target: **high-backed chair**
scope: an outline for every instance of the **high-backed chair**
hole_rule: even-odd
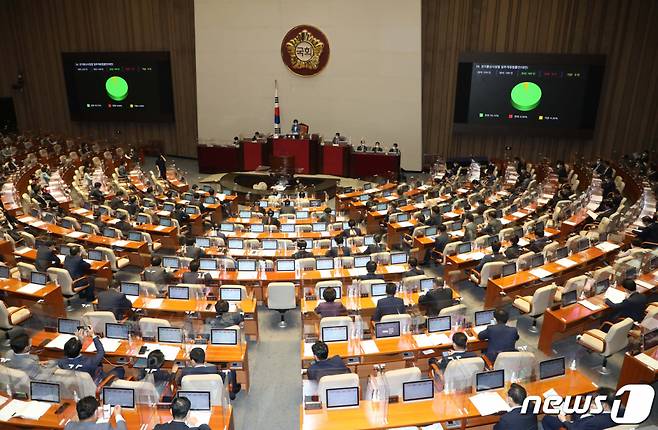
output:
[[[316,262],[315,258],[310,257],[312,258],[300,258],[295,260],[295,264],[297,268],[302,271],[307,270],[315,270],[316,266]]]
[[[467,311],[466,305],[462,304],[458,304],[451,306],[447,307],[440,310],[439,316],[450,316],[454,319],[455,318],[465,318]]]
[[[347,374],[329,375],[321,377],[318,383],[318,393],[319,399],[322,404],[326,404],[326,393],[328,389],[341,388],[348,388],[359,387],[359,378],[358,374],[348,373]]]
[[[181,389],[185,391],[205,391],[210,392],[211,402],[211,406],[223,406],[224,396],[223,394],[224,388],[223,380],[219,374],[202,374],[200,375],[187,375],[182,378],[181,383]]]
[[[18,262],[16,266],[18,268],[19,274],[21,279],[25,281],[29,281],[31,276],[31,273],[37,271],[35,266],[32,264],[24,262]]]
[[[322,294],[320,293],[321,289],[323,289],[327,287],[332,287],[339,290],[342,290],[342,282],[339,280],[328,280],[326,281],[321,281],[317,282],[314,289],[317,301],[318,300],[323,300]]]
[[[390,252],[377,252],[379,253],[375,253],[371,254],[371,259],[376,262],[380,265],[386,265],[390,264],[391,258]]]
[[[536,366],[536,359],[534,353],[525,351],[513,351],[511,352],[502,352],[498,354],[494,363],[494,370],[505,369],[505,382],[509,382],[513,379],[530,380],[533,372]]]
[[[338,316],[336,317],[327,317],[321,318],[319,328],[320,340],[324,341],[323,334],[323,328],[332,327],[339,327],[343,326],[347,327],[347,331],[348,339],[352,337],[353,331],[354,323],[350,317],[346,316]]]
[[[599,329],[592,329],[588,330],[582,335],[577,337],[577,342],[583,346],[589,351],[595,352],[603,356],[602,366],[598,373],[605,374],[611,373],[607,368],[607,359],[615,353],[625,348],[628,344],[628,334],[633,325],[633,321],[630,317],[614,324],[606,322],[601,326],[611,325],[607,333]]]
[[[87,277],[83,277],[73,280],[66,269],[52,267],[47,269],[47,272],[51,282],[57,282],[59,285],[68,307],[70,310],[70,300],[74,297],[79,295],[83,291],[88,288],[93,288],[87,281]]]
[[[475,382],[475,374],[484,371],[485,367],[485,363],[483,359],[479,357],[472,357],[470,358],[463,358],[459,360],[453,360],[449,362],[443,374],[444,391],[449,392],[456,392],[468,389],[469,391]]]
[[[488,279],[494,278],[501,275],[503,266],[508,263],[499,261],[485,263],[479,275],[476,273],[471,274],[471,279],[477,285],[482,288],[486,288],[488,283]]]
[[[130,389],[134,390],[135,398],[135,403],[152,404],[158,401],[159,397],[160,397],[154,383],[146,380],[137,381],[131,380],[116,379],[112,382],[111,387],[118,388]]]
[[[56,369],[52,376],[52,381],[59,383],[61,392],[60,393],[60,397],[64,399],[68,399],[83,398],[89,396],[96,396],[97,386],[92,377],[89,373],[85,372],[67,369]]]
[[[520,271],[525,270],[529,267],[531,259],[535,254],[532,252],[527,252],[523,254],[517,259],[517,271]]]
[[[187,287],[189,291],[189,296],[191,300],[198,300],[204,298],[205,294],[204,293],[205,286],[201,284],[190,284],[181,283],[176,285],[182,287]]]
[[[421,288],[419,287],[421,280],[426,279],[431,279],[432,277],[423,274],[423,275],[410,276],[402,278],[402,286],[405,291],[417,291]]]
[[[389,392],[389,396],[398,396],[400,400],[402,400],[403,390],[403,384],[407,382],[412,382],[421,380],[422,376],[420,369],[415,367],[406,368],[386,371],[384,374],[384,378],[388,386]]]
[[[170,327],[171,325],[169,321],[165,319],[157,318],[146,317],[142,317],[139,321],[139,326],[141,334],[143,338],[148,338],[157,339],[158,327]]]
[[[371,297],[371,285],[376,284],[380,284],[385,283],[385,281],[380,279],[369,279],[367,280],[360,280],[359,282],[361,294],[366,294]]]
[[[155,297],[159,295],[160,293],[156,284],[152,282],[148,281],[138,281],[140,295],[143,295],[149,297]]]
[[[279,328],[285,328],[287,325],[285,321],[285,311],[296,308],[296,294],[295,285],[291,282],[270,282],[267,287],[268,299],[268,309],[277,310],[281,315],[281,320],[279,324]]]
[[[530,332],[535,333],[537,332],[537,319],[543,315],[545,311],[553,305],[555,294],[557,290],[557,286],[554,283],[546,286],[538,288],[532,296],[518,296],[513,302],[513,306],[525,314],[528,314],[532,319],[532,325],[529,330]]]
[[[18,231],[18,233],[22,238],[25,245],[35,249],[36,246],[36,240],[35,236],[28,232],[24,231]]]
[[[28,393],[30,386],[30,379],[27,373],[21,370],[7,367],[3,365],[0,365],[0,387],[5,391],[8,387],[15,392],[19,392]]]
[[[83,320],[85,324],[92,327],[94,333],[99,333],[104,334],[105,332],[106,323],[117,323],[115,316],[112,312],[108,311],[90,311],[83,315]]]
[[[575,277],[568,279],[563,286],[557,288],[554,298],[556,302],[561,302],[563,295],[571,291],[576,290],[577,292],[577,296],[580,296],[589,277],[585,275],[580,275]]]
[[[354,257],[350,256],[343,256],[339,257],[335,257],[334,260],[334,267],[340,267],[348,269],[353,268],[354,268]]]
[[[0,330],[7,332],[16,326],[19,325],[31,317],[32,315],[30,311],[27,307],[23,306],[16,307],[12,306],[7,308],[4,301],[0,300]]]
[[[117,257],[112,249],[104,247],[96,247],[96,250],[102,252],[104,256],[110,264],[111,270],[113,271],[117,271],[122,269],[129,265],[129,259],[121,257]]]
[[[411,323],[412,319],[410,314],[405,313],[403,314],[393,314],[382,316],[380,322],[384,323],[385,322],[389,322],[400,321],[400,330],[401,334],[403,333],[407,333],[410,331]]]

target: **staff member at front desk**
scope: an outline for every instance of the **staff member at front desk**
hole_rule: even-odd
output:
[[[299,137],[300,133],[300,127],[299,123],[297,119],[294,119],[292,123],[291,132],[291,134],[295,137]]]

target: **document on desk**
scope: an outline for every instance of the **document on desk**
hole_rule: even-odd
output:
[[[117,240],[112,243],[112,246],[121,247],[125,247],[130,244],[130,241],[124,240]]]
[[[374,340],[365,340],[360,343],[361,347],[362,350],[364,354],[374,354],[379,352],[379,349]]]
[[[476,408],[481,416],[486,416],[495,414],[501,411],[509,411],[509,406],[501,396],[496,391],[485,391],[468,398]]]
[[[517,218],[521,218],[527,215],[526,214],[526,213],[518,211],[513,213],[512,212],[512,216],[516,217]]]
[[[150,308],[159,308],[161,307],[163,303],[163,299],[161,298],[156,298],[152,299],[149,299],[145,306],[145,307]]]
[[[46,223],[43,221],[35,221],[37,222],[33,222],[30,226],[35,228],[39,228],[45,225]]]
[[[100,340],[103,346],[103,349],[107,352],[113,353],[118,349],[121,344],[122,340],[121,339],[105,338],[101,338]],[[97,351],[94,343],[92,342],[85,350],[86,352],[93,353]]]
[[[595,208],[587,211],[587,215],[594,220],[596,220],[598,218],[598,214],[592,211],[597,208]],[[590,205],[591,207],[591,204]],[[588,207],[589,209],[589,206]]]
[[[36,284],[30,283],[29,283],[18,289],[16,291],[24,294],[34,294],[39,291],[45,287],[45,285]]]
[[[156,226],[155,229],[157,231],[162,231],[166,229],[168,227],[160,225],[158,226]]]
[[[451,340],[443,333],[434,333],[429,335],[423,334],[413,336],[416,343],[420,348],[433,347],[439,345],[451,344]]]
[[[553,275],[552,272],[550,272],[540,267],[535,268],[529,271],[532,275],[536,276],[541,279],[543,279],[549,277]]]
[[[656,286],[655,285],[642,280],[635,280],[635,283],[640,286],[646,289],[652,289]]]
[[[16,248],[14,252],[17,254],[22,255],[30,251],[31,249],[31,248],[26,246],[22,246],[18,248]]]
[[[303,357],[313,357],[314,355],[312,351],[312,349],[313,343],[304,342],[303,345]]]
[[[63,349],[66,342],[71,339],[75,337],[74,335],[66,334],[59,334],[59,335],[49,342],[46,346],[46,348],[61,349]]]
[[[540,198],[536,201],[541,205],[543,205],[549,202],[549,199],[541,198]]]
[[[596,311],[602,308],[601,307],[601,306],[596,305],[591,302],[587,300],[584,300],[577,302],[581,305],[592,311]]]
[[[144,354],[138,354],[138,357],[147,357],[149,353],[155,350],[159,350],[165,355],[165,360],[170,361],[174,361],[177,357],[180,350],[180,346],[176,346],[163,344],[151,343],[143,343],[147,348]]]
[[[563,258],[558,260],[557,259],[556,263],[561,266],[567,268],[569,268],[577,265],[578,263],[568,258]]]
[[[76,238],[77,239],[85,236],[85,233],[83,232],[78,231],[74,231],[69,233],[65,236],[72,238]]]
[[[434,423],[436,424],[427,425],[429,426],[420,427],[421,429],[422,430],[444,430],[443,426],[439,423]]]
[[[512,222],[512,221],[509,220],[505,218],[500,218],[500,221],[502,225],[506,225]]]
[[[331,270],[319,270],[320,277],[323,279],[327,279],[333,277],[332,274],[333,271]]]
[[[605,294],[605,298],[611,301],[612,303],[617,304],[621,303],[626,297],[625,293],[615,288],[607,288]]]
[[[454,218],[460,216],[457,213],[450,211],[443,214],[443,216],[447,218]]]
[[[576,223],[568,220],[562,222],[567,225],[574,226],[576,225]]]
[[[644,353],[642,353],[637,355],[636,354],[635,358],[645,365],[651,369],[655,371],[658,367],[658,360],[657,360],[650,356]]]
[[[0,421],[8,421],[14,416],[30,420],[38,420],[50,409],[51,403],[36,401],[29,401],[13,400],[0,410]]]
[[[518,245],[522,247],[524,247],[530,244],[531,243],[527,240],[523,238],[519,238]]]
[[[140,296],[126,295],[126,298],[132,303],[130,304],[134,304],[135,302],[139,297]]]
[[[543,397],[545,398],[557,396],[559,395],[554,388],[552,388],[543,393]]]
[[[465,254],[464,253],[462,258],[463,258],[470,261],[481,260],[484,256],[485,254],[482,252],[470,252],[472,253]]]
[[[199,426],[203,424],[208,425],[211,417],[211,411],[190,411],[188,417],[188,425],[190,428]]]
[[[606,241],[596,245],[597,246],[595,247],[604,252],[610,252],[615,250],[619,248],[619,245]]]
[[[387,265],[386,267],[385,265],[385,270],[390,274],[402,273],[406,271],[405,266],[403,265]]]
[[[72,212],[79,215],[83,215],[87,213],[87,209],[81,208],[76,208],[70,211]]]
[[[237,280],[250,280],[257,279],[257,273],[259,272],[253,271],[238,271],[237,274]]]
[[[366,268],[350,268],[352,269],[348,269],[348,274],[349,272],[350,277],[355,277],[362,276],[368,273]]]
[[[399,226],[404,228],[413,227],[414,224],[408,221],[406,221],[398,223]]]
[[[114,218],[112,219],[107,221],[106,224],[112,225],[117,224],[120,220],[116,218]]]

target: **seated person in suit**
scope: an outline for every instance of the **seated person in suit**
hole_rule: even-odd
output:
[[[151,382],[156,389],[160,397],[161,397],[163,393],[168,387],[172,379],[172,374],[168,371],[161,368],[165,362],[165,357],[162,351],[157,349],[150,352],[147,357],[146,367],[140,370],[136,378],[139,381]]]
[[[476,272],[481,273],[482,269],[484,265],[490,262],[505,261],[506,259],[504,254],[500,252],[501,246],[500,242],[496,241],[491,246],[492,250],[492,254],[487,254],[481,259],[479,263],[474,269]]]
[[[381,147],[381,143],[378,141],[377,141],[372,149],[372,152],[378,153],[383,152],[383,148]]]
[[[443,224],[439,224],[437,227],[438,234],[434,237],[434,248],[433,246],[434,251],[441,253],[443,252],[446,246],[450,241],[450,237],[447,232],[447,227]],[[426,264],[429,263],[431,256],[431,250],[427,250],[424,263]]]
[[[527,396],[527,393],[524,387],[516,383],[512,383],[507,393],[507,401],[511,409],[503,415],[500,418],[499,422],[494,425],[494,430],[538,430],[537,417],[529,411],[525,414],[521,414],[521,408]]]
[[[124,208],[124,203],[122,199],[124,194],[123,191],[119,190],[120,191],[117,191],[114,197],[110,200],[109,204],[108,204],[111,209],[116,211],[116,210],[120,208]]]
[[[495,212],[490,212],[486,214],[487,224],[483,229],[482,233],[490,235],[497,235],[502,228],[502,222],[495,217]]]
[[[151,258],[151,265],[145,268],[143,275],[143,279],[146,281],[152,282],[158,285],[164,285],[169,283],[174,282],[175,279],[172,273],[168,272],[166,269],[161,266],[162,261],[160,256],[154,255]]]
[[[119,222],[115,223],[115,228],[119,229],[124,237],[128,237],[128,232],[132,230],[132,225],[127,221],[127,217],[124,212],[118,216]]]
[[[282,207],[280,208],[279,212],[281,215],[286,214],[295,214],[296,212],[295,207],[291,206],[291,202],[289,199],[285,199],[283,203],[284,203]]]
[[[515,351],[515,344],[519,337],[517,329],[506,325],[509,317],[508,313],[503,309],[496,309],[494,316],[497,324],[492,324],[478,334],[479,340],[488,340],[488,345],[486,351],[486,355],[489,360],[494,363],[498,353]]]
[[[307,258],[313,258],[313,253],[310,252],[306,250],[307,244],[308,243],[304,240],[300,240],[297,242],[297,246],[298,250],[294,253],[292,254],[292,258],[296,259]]]
[[[190,258],[194,259],[198,259],[206,256],[205,251],[201,248],[196,246],[196,242],[194,236],[187,236],[182,239],[185,246],[184,251],[184,256]]]
[[[176,385],[180,387],[183,377],[187,375],[220,374],[224,382],[230,384],[231,388],[229,391],[229,395],[232,401],[235,399],[235,395],[241,390],[241,384],[237,383],[237,373],[233,370],[229,370],[228,372],[222,371],[214,364],[209,364],[205,362],[205,352],[202,348],[196,347],[190,351],[189,356],[190,360],[187,367],[179,368],[175,379],[176,381]],[[225,379],[228,374],[228,381]]]
[[[516,259],[525,252],[523,247],[519,246],[519,237],[515,235],[510,238],[510,242],[511,242],[510,246],[506,248],[504,254],[507,259],[512,260]]]
[[[267,211],[267,215],[263,218],[263,224],[266,225],[273,225],[279,228],[281,224],[279,220],[274,216],[274,212],[271,208]]]
[[[393,155],[397,155],[400,154],[400,151],[397,143],[393,143],[392,149],[391,147],[388,152],[388,153]]]
[[[543,248],[551,242],[550,238],[544,236],[544,229],[538,229],[534,232],[536,239],[528,246],[528,250],[529,250],[535,253],[539,253],[542,252]]]
[[[361,229],[357,227],[356,226],[356,221],[352,219],[351,218],[348,222],[348,229],[342,231],[341,235],[345,237],[356,236],[361,236]]]
[[[64,260],[64,267],[69,273],[74,282],[74,286],[77,287],[84,285],[90,285],[90,287],[83,290],[79,293],[80,297],[88,302],[94,301],[94,278],[90,276],[80,281],[76,282],[76,280],[84,277],[88,272],[91,267],[90,263],[84,260],[80,254],[82,249],[78,246],[71,246],[69,255],[66,256]]]
[[[294,136],[299,136],[300,134],[300,127],[299,123],[297,119],[294,119],[291,128],[291,134]]]
[[[608,299],[605,300],[605,304],[613,311],[608,320],[613,321],[629,317],[639,324],[644,318],[646,309],[648,304],[648,300],[646,296],[637,292],[636,284],[634,280],[630,279],[626,279],[622,282],[622,286],[626,292],[626,298],[619,303],[614,303]]]
[[[322,297],[324,301],[317,305],[314,311],[318,314],[323,318],[325,317],[342,316],[347,315],[347,310],[341,302],[335,302],[336,298],[336,292],[334,288],[326,288],[323,292]]]
[[[375,273],[377,269],[377,263],[373,261],[369,261],[366,265],[366,269],[367,273],[359,278],[359,280],[380,279],[384,279],[383,275]]]
[[[240,324],[244,319],[242,312],[229,312],[230,307],[228,301],[221,299],[216,302],[215,307],[216,314],[215,318],[210,318],[206,320],[206,324],[210,325],[213,328],[224,328]]]
[[[366,250],[364,252],[365,255],[386,251],[386,246],[381,243],[382,239],[382,238],[381,234],[375,234],[373,237],[373,244],[367,246]]]
[[[343,246],[344,240],[343,235],[338,235],[333,239],[337,246],[332,247],[326,252],[325,256],[329,257],[350,256],[351,254],[351,248],[348,246]]]
[[[102,204],[104,200],[104,195],[102,191],[101,190],[101,185],[103,185],[99,182],[95,182],[93,187],[91,191],[89,193],[89,197],[91,201],[98,204]]]
[[[191,403],[189,399],[185,397],[175,397],[171,404],[172,421],[155,425],[154,430],[212,430],[207,424],[202,424],[197,427],[189,427],[187,423],[191,420],[188,416],[191,407]],[[192,423],[193,426],[196,423]]]
[[[416,258],[411,256],[408,260],[408,264],[410,267],[410,269],[404,273],[402,277],[408,277],[420,275],[424,275],[425,273],[423,269],[417,267],[418,262]]]
[[[35,266],[38,271],[42,272],[46,272],[48,268],[53,267],[61,267],[61,263],[56,253],[55,245],[52,240],[47,240],[38,246],[36,255]]]
[[[76,337],[71,338],[65,343],[63,352],[65,357],[57,361],[57,364],[60,369],[66,369],[79,371],[88,373],[94,380],[97,384],[106,376],[102,368],[102,364],[105,353],[103,345],[99,337],[95,335],[91,330],[79,330]],[[96,352],[93,356],[89,355],[84,356],[81,354],[83,342],[80,340],[85,336],[93,336],[93,342],[96,348]],[[121,367],[116,367],[111,371],[122,379],[126,370]]]
[[[467,346],[467,335],[462,332],[457,332],[452,335],[452,349],[448,351],[448,355],[443,356],[441,360],[438,365],[440,370],[444,372],[446,368],[451,361],[460,359],[465,358],[477,357],[476,353],[466,350]]]
[[[38,356],[30,354],[31,347],[30,343],[30,339],[27,333],[21,333],[10,339],[10,346],[11,350],[4,355],[6,360],[3,364],[7,367],[20,370],[26,373],[31,380],[39,379],[42,371],[44,369],[40,364]]]
[[[430,216],[427,222],[427,225],[432,226],[438,226],[443,224],[442,215],[441,215],[439,206],[434,205],[431,209]]]
[[[477,236],[477,228],[474,222],[474,216],[470,213],[466,213],[464,217],[464,221],[463,225],[464,231],[464,235],[462,239],[463,242],[471,242],[475,240]]]
[[[641,246],[652,247],[649,243],[658,243],[658,215],[654,215],[654,217],[646,216],[642,217],[642,221],[644,225],[641,229],[634,231],[636,237],[632,243],[637,246]]]
[[[207,284],[211,282],[212,278],[211,274],[207,272],[203,273],[199,273],[200,261],[196,259],[189,262],[189,272],[183,273],[182,279],[182,283],[187,284]]]
[[[318,219],[319,222],[330,223],[336,222],[335,221],[335,217],[332,213],[332,209],[330,207],[326,207],[323,212],[323,213]]]
[[[356,149],[357,152],[367,152],[368,150],[368,146],[366,145],[364,140],[361,140],[359,145]]]
[[[406,310],[403,299],[395,296],[397,289],[397,285],[389,281],[386,285],[386,292],[387,296],[378,300],[376,308],[372,318],[373,321],[380,321],[382,317],[386,315],[406,313]]]
[[[611,411],[615,398],[615,391],[606,387],[599,387],[596,392],[588,395],[593,399],[590,402],[590,410],[581,415],[577,414],[572,414],[569,420],[563,412],[557,416],[547,415],[542,419],[542,428],[545,430],[558,430],[562,429],[573,430],[596,430],[612,428],[618,425],[611,419]],[[604,396],[605,400],[602,403],[603,412],[595,414],[589,412],[597,406],[593,398],[599,396]]]
[[[437,316],[442,309],[451,306],[456,303],[453,299],[453,291],[449,288],[444,288],[444,280],[441,278],[436,278],[433,288],[422,296],[419,296],[419,305],[426,307],[426,312],[429,317]]]
[[[109,422],[102,423],[96,422],[103,418],[102,410],[96,398],[92,396],[88,396],[79,400],[76,405],[76,410],[79,421],[69,420],[63,430],[127,430],[125,418],[121,414],[122,410],[121,406],[115,405],[112,410],[116,422],[116,426],[112,426]]]
[[[134,196],[130,196],[128,204],[125,209],[126,209],[131,216],[134,216],[139,212],[140,208],[138,200],[137,202],[137,197],[133,195]]]
[[[315,360],[309,367],[307,370],[307,379],[312,380],[319,381],[321,377],[328,375],[334,375],[338,374],[351,373],[350,371],[344,363],[340,356],[336,355],[328,359],[329,350],[328,345],[322,341],[317,341],[312,345],[312,350]]]
[[[336,132],[332,140],[333,145],[334,144],[338,144],[339,143],[341,139],[340,132]]]
[[[131,310],[132,304],[120,290],[120,281],[113,279],[110,284],[108,289],[103,291],[98,295],[98,299],[96,307],[96,310],[103,311],[112,311],[117,320],[121,320],[127,316]]]

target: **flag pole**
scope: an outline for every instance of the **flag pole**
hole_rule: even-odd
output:
[[[281,132],[280,123],[280,114],[278,94],[278,82],[279,81],[275,80],[275,86],[274,109],[274,138],[278,138]]]

